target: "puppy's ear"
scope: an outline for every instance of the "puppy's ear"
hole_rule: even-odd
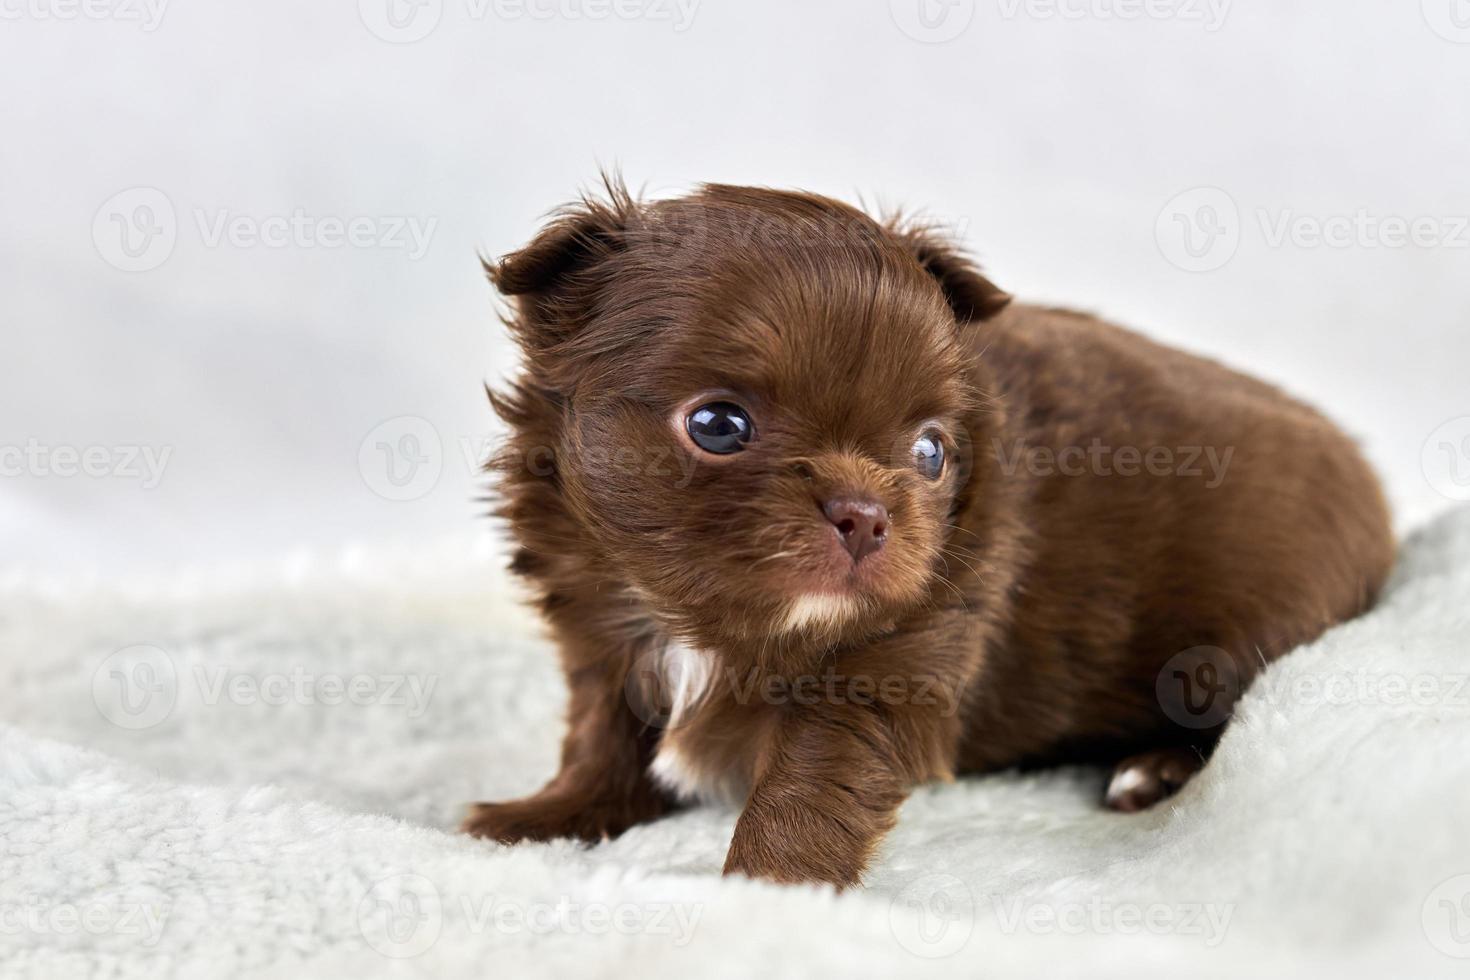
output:
[[[1012,302],[1012,296],[1001,290],[983,274],[971,258],[945,235],[931,226],[906,224],[899,218],[890,224],[890,229],[911,252],[925,270],[936,279],[960,323],[988,320]]]
[[[623,237],[636,211],[636,203],[617,178],[604,175],[606,199],[588,196],[555,212],[551,220],[527,246],[494,262],[481,260],[490,281],[504,295],[514,299],[516,314],[508,324],[525,349],[540,352],[571,338],[584,318],[598,286],[597,265],[622,247]]]

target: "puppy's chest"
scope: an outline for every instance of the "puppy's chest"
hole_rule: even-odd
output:
[[[656,657],[656,681],[661,685],[663,732],[649,773],[660,786],[683,801],[741,805],[749,794],[756,760],[768,738],[771,722],[770,713],[740,702],[731,681],[714,654],[672,640]]]

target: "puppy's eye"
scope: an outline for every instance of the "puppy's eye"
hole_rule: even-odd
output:
[[[931,430],[925,432],[917,439],[912,448],[912,453],[916,467],[920,473],[930,480],[937,479],[942,472],[945,458],[943,444],[938,433]]]
[[[752,437],[754,432],[753,423],[744,409],[730,402],[712,402],[694,409],[686,418],[686,430],[695,444],[707,452],[720,455],[731,454],[742,450]]]

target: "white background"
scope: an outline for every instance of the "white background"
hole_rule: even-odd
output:
[[[476,260],[524,244],[546,211],[595,181],[598,165],[619,165],[631,184],[662,194],[705,179],[801,187],[853,200],[918,207],[957,226],[1000,284],[1027,299],[1080,306],[1278,381],[1327,410],[1361,440],[1386,481],[1402,528],[1452,503],[1426,479],[1420,453],[1442,423],[1470,414],[1470,233],[1455,226],[1470,210],[1470,4],[1463,0],[1214,0],[973,0],[683,0],[501,0],[263,0],[230,4],[175,0],[0,0],[0,447],[101,447],[119,462],[129,446],[170,453],[160,484],[145,489],[137,476],[63,476],[29,463],[0,479],[0,567],[120,575],[376,541],[487,534],[472,461],[495,431],[480,385],[504,378],[515,364]],[[403,415],[426,419],[440,442],[438,482],[413,501],[384,500],[358,452],[376,425]],[[298,234],[279,247],[209,238],[222,217],[256,228],[297,213],[310,222],[367,218],[383,234],[398,217],[433,229],[422,256],[387,242],[329,248]],[[1362,212],[1374,218],[1431,219],[1452,242],[1392,248],[1370,231],[1339,247],[1270,239],[1283,216],[1319,222]],[[160,191],[172,213],[173,249],[153,238],[143,271],[125,271],[118,219],[137,219],[138,187]],[[1172,210],[1204,220],[1202,186],[1226,192],[1212,271],[1185,271]]]

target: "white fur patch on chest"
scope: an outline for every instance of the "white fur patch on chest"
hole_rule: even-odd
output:
[[[679,736],[681,727],[689,723],[710,691],[715,674],[715,658],[708,653],[673,639],[658,657],[660,681],[669,703],[669,718],[649,771],[655,782],[681,800],[691,802],[739,803],[743,796],[739,780],[700,763],[683,750]]]
[[[687,721],[690,714],[707,694],[714,676],[714,659],[712,655],[676,640],[671,640],[657,657],[659,680],[669,704],[669,716],[667,727],[674,728]]]

